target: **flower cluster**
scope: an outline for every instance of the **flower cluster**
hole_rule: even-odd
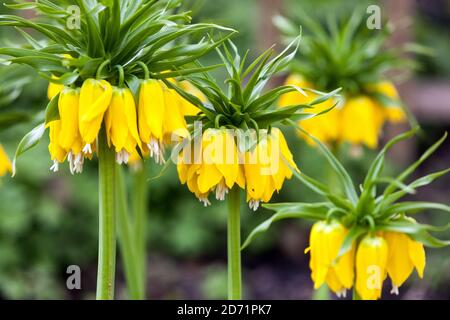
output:
[[[414,135],[417,129],[413,129],[389,141],[375,159],[370,168],[358,194],[348,173],[323,143],[315,137],[308,135],[324,154],[342,186],[343,192],[338,192],[301,172],[292,172],[303,184],[324,198],[324,202],[310,203],[291,203],[267,204],[263,207],[277,211],[272,217],[255,228],[244,243],[243,247],[248,246],[255,236],[266,231],[274,221],[290,218],[301,218],[315,221],[310,233],[309,245],[305,252],[310,254],[310,268],[315,290],[325,284],[339,296],[345,296],[347,290],[354,288],[354,296],[363,299],[377,299],[381,297],[383,283],[388,275],[392,284],[391,294],[399,294],[399,288],[409,277],[415,268],[419,277],[423,277],[426,260],[424,246],[435,247],[448,246],[450,242],[436,238],[429,232],[446,230],[449,226],[439,227],[422,224],[412,218],[408,215],[430,209],[435,209],[450,212],[450,206],[443,204],[430,202],[410,201],[398,202],[403,197],[414,192],[417,188],[425,186],[449,172],[448,169],[426,175],[407,184],[403,181],[438,148],[445,139],[446,135],[427,150],[422,157],[395,178],[381,176],[387,151],[397,143]],[[388,183],[382,194],[377,195],[379,185]],[[301,132],[307,135],[306,131]]]
[[[406,112],[394,84],[386,78],[386,72],[395,70],[398,75],[414,66],[410,60],[402,57],[401,52],[407,48],[388,48],[387,44],[392,31],[389,25],[383,25],[382,30],[367,30],[364,7],[357,7],[350,16],[338,16],[332,24],[322,16],[309,17],[303,12],[298,12],[298,19],[294,22],[280,16],[276,17],[274,21],[287,40],[296,35],[298,23],[304,26],[305,33],[302,44],[302,62],[294,60],[291,66],[291,73],[286,80],[286,84],[304,88],[306,95],[295,92],[285,93],[277,104],[282,108],[304,103],[316,98],[315,90],[326,91],[341,87],[342,100],[333,110],[321,116],[299,122],[303,128],[323,142],[331,144],[335,143],[348,142],[353,145],[364,145],[373,149],[377,147],[379,137],[386,122],[398,123],[407,121]],[[321,110],[327,110],[333,106],[333,101],[327,101],[317,106]],[[311,145],[313,141],[305,135],[301,135]]]
[[[365,145],[370,148],[376,148],[378,145],[378,138],[385,122],[397,123],[406,121],[406,117],[401,105],[398,93],[394,85],[389,81],[381,81],[371,85],[366,88],[367,95],[360,95],[347,98],[334,109],[319,117],[299,121],[299,124],[307,131],[322,141],[327,143],[340,142],[348,142],[355,145]],[[292,92],[282,96],[279,102],[279,106],[283,107],[307,103],[317,98],[315,92],[310,92],[306,95]],[[301,76],[297,74],[293,74],[286,79],[286,84],[315,90],[314,85],[307,81]],[[378,100],[372,97],[382,95],[395,102],[388,106],[383,105]],[[332,107],[333,101],[329,100],[317,106],[318,110],[324,111]],[[303,135],[309,143],[313,143],[307,136]]]
[[[316,222],[311,229],[310,240],[310,245],[306,251],[310,253],[310,259],[311,277],[314,283],[314,288],[317,289],[326,283],[330,289],[339,296],[346,296],[346,290],[350,289],[355,285],[356,292],[364,300],[373,300],[381,297],[383,282],[388,274],[392,284],[392,293],[398,294],[400,287],[412,273],[414,268],[422,279],[425,266],[425,251],[422,243],[414,240],[406,234],[398,232],[380,232],[376,234],[369,234],[363,237],[358,244],[353,244],[348,252],[339,257],[340,249],[349,232],[342,224],[335,220]]]
[[[247,201],[251,209],[257,210],[261,202],[269,202],[275,191],[279,192],[285,180],[292,177],[292,169],[298,170],[283,134],[278,128],[272,128],[270,132],[263,130],[259,131],[260,138],[254,147],[245,152],[241,152],[238,147],[240,139],[244,133],[238,134],[233,130],[222,128],[218,129],[210,128],[204,131],[199,144],[191,143],[187,144],[180,153],[177,165],[179,177],[182,184],[187,184],[188,188],[205,206],[210,204],[208,196],[213,191],[217,200],[224,200],[227,193],[236,185],[247,191]]]
[[[218,86],[213,78],[206,73],[204,77],[190,76],[185,78],[204,96],[201,100],[193,95],[174,87],[180,95],[200,110],[189,122],[190,135],[174,150],[178,152],[174,158],[177,164],[180,181],[206,205],[210,203],[208,197],[211,192],[215,193],[216,199],[223,200],[230,189],[236,186],[246,190],[248,203],[251,209],[257,210],[261,202],[269,202],[275,192],[280,191],[286,179],[290,179],[294,172],[298,170],[283,134],[276,125],[304,117],[316,116],[301,110],[310,108],[334,96],[337,91],[326,94],[318,93],[316,99],[281,110],[274,108],[274,104],[283,93],[297,92],[302,90],[294,85],[281,86],[263,93],[264,88],[271,76],[283,69],[295,55],[299,42],[298,37],[280,54],[272,58],[273,50],[269,49],[246,68],[247,53],[242,59],[234,44],[230,41],[217,50],[222,59],[228,76],[225,83],[229,85],[226,91]],[[243,81],[247,76],[249,81]],[[200,123],[200,129],[195,125]]]
[[[49,150],[53,163],[52,170],[56,171],[61,163],[67,159],[72,173],[81,172],[85,158],[90,158],[96,152],[98,136],[104,129],[109,147],[114,149],[118,163],[127,163],[130,158],[136,159],[146,154],[152,157],[159,163],[164,163],[164,148],[174,131],[186,130],[185,115],[195,115],[199,111],[167,85],[167,81],[189,91],[193,87],[187,82],[177,83],[174,78],[209,70],[213,67],[199,67],[196,62],[198,58],[211,51],[229,38],[236,31],[209,23],[192,24],[189,12],[180,11],[181,1],[149,1],[145,0],[117,1],[80,0],[76,2],[82,18],[76,28],[69,28],[67,22],[73,20],[66,2],[52,3],[45,1],[35,1],[29,6],[12,6],[16,9],[34,9],[36,18],[45,16],[45,22],[38,18],[27,19],[14,15],[4,15],[0,18],[2,26],[15,26],[33,47],[0,48],[0,54],[11,61],[32,67],[50,83],[47,94],[50,101],[46,111],[45,123],[25,136],[15,155],[20,155],[38,143],[45,131],[40,128],[48,128],[50,132]],[[24,31],[24,27],[29,28],[44,36],[38,41]],[[220,30],[220,37],[216,40],[215,30]]]
[[[115,150],[117,164],[128,163],[129,159],[139,157],[139,152],[154,157],[156,162],[164,163],[164,146],[170,139],[172,133],[186,131],[185,115],[192,114],[192,106],[173,90],[169,88],[161,80],[151,79],[141,81],[137,102],[130,88],[126,87],[113,86],[105,80],[87,79],[80,88],[67,87],[50,84],[48,90],[50,100],[58,96],[58,103],[59,119],[49,122],[50,138],[49,151],[54,164],[51,169],[57,171],[60,163],[68,159],[72,173],[81,173],[85,157],[91,158],[95,151],[96,141],[102,125],[104,125],[108,143]]]

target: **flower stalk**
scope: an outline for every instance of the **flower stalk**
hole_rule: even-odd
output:
[[[116,243],[115,216],[114,212],[115,202],[115,186],[116,180],[115,165],[116,167],[114,150],[108,147],[105,129],[102,129],[99,135],[98,144],[99,174],[99,246],[98,263],[97,286],[97,300],[112,300],[114,296],[115,264],[116,260]]]
[[[228,203],[228,300],[240,300],[242,297],[242,290],[241,261],[241,253],[240,249],[241,245],[240,234],[240,189],[235,186],[230,192]]]
[[[127,201],[127,195],[123,172],[122,168],[120,166],[116,166],[116,180],[117,178],[116,194],[117,226],[117,232],[122,259],[124,267],[128,293],[129,297],[134,300],[140,300],[144,299],[141,288],[141,270],[138,258],[137,249],[137,243],[136,243],[132,233],[132,225],[130,218]]]
[[[147,265],[146,256],[146,212],[148,196],[147,195],[147,188],[146,167],[144,163],[139,169],[132,174],[133,186],[132,202],[133,206],[134,222],[134,231],[135,237],[137,262],[138,266],[139,292],[139,299],[145,299],[146,293],[146,263]]]

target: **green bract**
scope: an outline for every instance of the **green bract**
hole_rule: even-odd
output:
[[[292,85],[281,86],[264,92],[264,89],[272,77],[287,67],[297,52],[300,41],[300,35],[281,52],[274,57],[274,51],[271,47],[247,66],[248,50],[242,58],[236,47],[230,40],[217,50],[225,66],[227,77],[225,82],[227,86],[226,90],[222,90],[213,77],[206,73],[199,75],[192,75],[186,78],[200,90],[209,101],[205,104],[196,97],[190,94],[177,90],[181,95],[198,107],[201,111],[197,116],[191,117],[191,121],[202,121],[205,128],[217,128],[221,127],[258,130],[270,128],[271,125],[289,120],[296,120],[314,117],[319,114],[300,112],[305,109],[310,108],[336,95],[340,88],[327,94],[316,92],[322,96],[308,104],[290,106],[283,109],[275,109],[273,106],[277,99],[283,94],[294,91],[304,94],[303,89]],[[165,82],[170,86],[170,82]]]
[[[416,189],[427,185],[450,171],[447,169],[424,176],[408,183],[404,181],[440,146],[447,136],[446,134],[426,151],[420,158],[395,178],[387,177],[382,175],[387,151],[397,143],[411,137],[416,133],[417,129],[413,129],[396,137],[386,144],[377,156],[370,167],[364,182],[360,186],[358,192],[346,170],[327,148],[320,141],[310,136],[317,144],[338,177],[343,191],[338,193],[331,191],[328,186],[310,177],[304,173],[293,171],[295,176],[307,187],[324,198],[324,202],[314,203],[291,203],[267,204],[263,207],[276,211],[274,215],[254,229],[248,237],[243,246],[245,249],[256,236],[265,232],[276,221],[289,218],[299,218],[317,221],[331,219],[336,219],[350,230],[340,250],[340,255],[346,253],[360,236],[369,232],[384,231],[391,231],[405,233],[415,240],[431,247],[440,247],[449,245],[450,241],[439,240],[429,233],[443,231],[449,228],[450,224],[442,227],[437,227],[419,223],[408,216],[429,209],[450,212],[450,206],[443,204],[431,202],[410,201],[398,202],[403,196],[416,193]],[[380,192],[380,185],[388,185]]]
[[[387,43],[394,29],[388,24],[382,24],[380,29],[370,29],[366,24],[367,16],[365,7],[360,7],[353,10],[353,15],[339,18],[335,15],[329,15],[322,24],[321,16],[308,17],[301,9],[295,12],[297,18],[291,21],[281,16],[274,17],[274,22],[288,41],[294,36],[299,24],[306,30],[301,49],[302,61],[294,60],[291,66],[292,71],[300,74],[317,89],[327,91],[339,87],[343,87],[343,94],[347,96],[360,95],[372,96],[383,105],[388,105],[398,101],[390,101],[389,97],[377,94],[377,95],[367,89],[382,78],[386,71],[394,69],[401,72],[416,67],[414,62],[404,56],[405,51],[425,51],[418,44],[408,44],[402,47],[388,47]]]
[[[37,0],[32,2],[22,1],[7,6],[14,9],[26,10],[31,9],[38,15],[32,20],[13,15],[0,15],[0,26],[15,26],[28,42],[29,46],[21,48],[0,48],[0,54],[7,55],[12,63],[27,64],[40,72],[42,76],[52,82],[66,85],[79,84],[85,79],[93,77],[100,71],[99,77],[106,79],[113,84],[119,81],[118,67],[123,67],[127,81],[133,77],[144,78],[143,62],[149,70],[151,77],[158,78],[172,77],[204,70],[192,67],[194,61],[218,45],[234,33],[234,30],[207,23],[190,24],[191,18],[188,12],[176,12],[181,1],[133,0],[79,0],[54,2],[43,0]],[[214,31],[218,30],[226,34],[215,41],[212,36],[200,39],[197,43],[188,44],[181,41],[187,37]],[[44,36],[45,41],[39,41],[23,31],[22,28],[31,28]],[[104,68],[98,68],[104,63]]]

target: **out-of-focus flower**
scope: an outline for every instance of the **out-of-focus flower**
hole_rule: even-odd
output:
[[[0,177],[12,172],[12,166],[11,162],[2,145],[0,143]]]

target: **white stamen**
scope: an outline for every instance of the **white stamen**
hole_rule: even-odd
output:
[[[258,200],[251,199],[249,202],[249,208],[254,211],[257,211],[258,207],[259,209],[260,201]]]
[[[77,173],[82,173],[83,169],[84,159],[83,153],[78,153],[75,156],[71,150],[68,155],[69,166],[71,174],[73,175]]]
[[[151,139],[149,143],[147,145],[149,149],[150,153],[150,157],[152,157],[154,158],[156,163],[159,164],[163,164],[165,163],[164,154],[164,146],[159,141],[155,139]]]
[[[204,206],[207,207],[211,205],[211,204],[208,198],[206,197],[200,197],[199,200],[202,204],[203,203]]]
[[[84,159],[84,157],[82,153],[78,153],[75,157],[73,164],[73,171],[76,173],[82,173],[83,169]]]
[[[116,153],[116,161],[119,165],[123,164],[127,164],[129,160],[130,155],[126,150],[122,149],[120,152]]]
[[[342,289],[342,290],[336,292],[337,297],[340,298],[346,298],[347,294],[346,295],[347,290],[346,289]]]
[[[390,293],[391,294],[399,295],[399,287],[395,285],[393,285],[391,290]]]
[[[215,191],[216,193],[216,199],[220,201],[224,201],[225,199],[226,194],[228,194],[229,190],[225,183],[222,180],[216,187]]]
[[[73,164],[73,154],[71,150],[68,154],[67,159],[68,159],[70,172],[73,176],[74,175]]]
[[[59,162],[57,160],[53,160],[53,164],[50,168],[50,171],[55,172],[55,173],[59,171]]]
[[[86,144],[82,150],[83,153],[87,155],[93,154],[92,153],[92,151],[91,144]]]

